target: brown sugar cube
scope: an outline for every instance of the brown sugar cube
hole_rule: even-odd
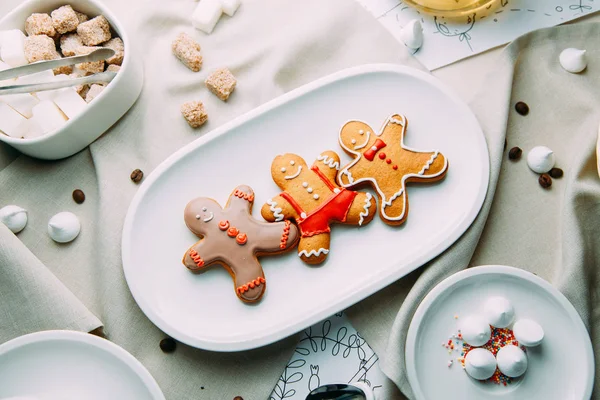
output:
[[[193,101],[185,103],[181,106],[181,112],[184,117],[188,123],[192,128],[197,128],[204,124],[207,121],[208,117],[202,102],[196,101]]]
[[[86,72],[91,74],[96,73],[103,72],[105,67],[105,61],[100,59],[99,61],[87,62],[76,64],[76,67]],[[86,55],[90,53],[95,50],[99,49],[100,47],[81,46],[75,50],[75,55]]]
[[[226,101],[235,88],[237,82],[233,74],[229,70],[228,68],[222,68],[217,70],[212,73],[206,78],[205,83],[208,89],[217,96],[220,100]]]
[[[26,19],[25,26],[25,30],[28,36],[41,35],[46,35],[50,37],[56,37],[56,31],[53,25],[52,18],[47,14],[38,13],[34,13]]]
[[[79,12],[75,10],[75,14],[77,15],[79,21],[79,25],[80,24],[89,20],[89,16],[83,13]]]
[[[105,42],[111,39],[110,26],[107,20],[104,16],[101,15],[90,20],[80,24],[77,27],[77,32],[85,46],[95,46]]]
[[[58,75],[62,74],[69,75],[73,72],[73,66],[71,65],[67,65],[69,66],[64,66],[56,68],[53,69],[53,71],[54,75]]]
[[[202,65],[202,57],[200,54],[200,45],[195,41],[186,33],[180,33],[172,43],[172,50],[174,55],[187,67],[194,72],[198,72]]]
[[[115,51],[115,55],[107,59],[106,62],[109,64],[121,65],[123,61],[124,55],[124,45],[123,41],[119,38],[113,38],[107,42],[102,45],[104,47],[109,48]]]
[[[79,24],[79,19],[77,15],[73,9],[70,5],[65,5],[51,12],[51,16],[54,27],[56,31],[60,34],[64,34],[68,32],[71,32],[76,30]]]
[[[106,71],[111,72],[119,73],[118,72],[120,71],[121,67],[121,66],[113,64],[110,65],[109,64],[106,70]]]
[[[103,91],[105,87],[101,85],[97,84],[92,84],[94,85],[91,85],[86,95],[85,100],[88,104],[89,103],[93,100]]]
[[[75,56],[78,49],[84,45],[81,39],[78,34],[72,33],[61,36],[60,41],[60,49],[63,56],[68,57]]]
[[[29,36],[24,39],[24,50],[26,59],[30,63],[46,60],[52,60],[60,58],[60,54],[56,50],[55,43],[53,39],[45,35],[32,35],[34,36]]]

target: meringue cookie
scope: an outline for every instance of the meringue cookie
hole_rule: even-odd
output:
[[[72,241],[79,235],[81,227],[78,217],[72,213],[68,212],[61,212],[51,218],[48,224],[48,233],[53,240],[59,243],[67,243]]]
[[[537,146],[529,151],[527,158],[527,163],[530,169],[535,172],[541,174],[546,173],[555,166],[555,157],[553,151],[547,147],[543,146]]]
[[[24,209],[15,205],[9,205],[0,209],[0,222],[7,226],[14,234],[18,233],[24,229],[28,221],[27,211]]]
[[[505,328],[513,322],[514,316],[514,309],[511,303],[506,298],[498,296],[494,296],[489,298],[484,304],[484,312],[488,323],[494,327],[501,328]]]
[[[539,345],[542,341],[544,337],[544,330],[539,324],[534,321],[527,319],[520,319],[514,324],[513,328],[513,332],[518,342],[523,345],[529,347],[534,347]]]
[[[567,48],[560,53],[559,60],[562,67],[567,71],[571,73],[580,73],[587,67],[587,63],[586,50],[582,50],[574,48]]]
[[[491,377],[495,372],[497,364],[496,359],[492,353],[489,350],[481,348],[475,348],[468,352],[465,358],[465,370],[468,375],[477,380],[485,380]]]
[[[423,44],[424,37],[423,33],[423,29],[421,23],[418,19],[412,20],[403,27],[400,33],[400,40],[409,48],[413,50],[419,49]]]
[[[459,321],[459,326],[464,342],[472,346],[482,346],[490,340],[491,334],[491,329],[489,324],[482,318],[478,316],[468,316]]]
[[[504,375],[514,378],[518,377],[524,374],[527,369],[528,363],[527,357],[521,348],[513,345],[506,345],[497,352],[496,357],[498,368]]]

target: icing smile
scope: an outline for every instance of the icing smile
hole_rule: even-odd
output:
[[[295,174],[283,177],[287,180],[290,180],[295,178],[298,177],[301,172],[302,168],[302,166],[299,166],[297,172]]]
[[[363,144],[355,146],[354,149],[354,150],[358,150],[364,148],[369,143],[370,137],[370,133],[368,130],[366,133],[366,139]]]
[[[203,219],[204,222],[208,222],[212,220],[214,217],[214,213],[212,212],[210,212],[210,216],[207,218]]]

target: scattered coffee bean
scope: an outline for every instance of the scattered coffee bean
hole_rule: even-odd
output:
[[[79,189],[77,189],[73,191],[72,196],[74,201],[78,204],[82,204],[85,200],[85,195],[83,191]]]
[[[521,149],[518,147],[514,147],[512,148],[511,148],[508,154],[509,159],[512,160],[517,160],[521,158],[522,153],[522,149]]]
[[[166,338],[162,340],[161,339],[160,346],[161,350],[165,353],[171,353],[175,351],[177,344],[175,340],[171,338]]]
[[[139,169],[135,169],[131,174],[131,180],[135,183],[139,183],[143,178],[143,172]]]
[[[234,400],[242,400],[244,399],[240,396],[237,396],[232,399]]]
[[[201,386],[201,390],[204,390],[205,389],[204,386]]]
[[[515,104],[515,109],[519,114],[524,116],[528,114],[529,112],[529,106],[525,103],[520,101]]]
[[[503,151],[506,151],[507,145],[507,139],[505,138],[503,149]]]
[[[546,189],[547,188],[549,188],[552,184],[552,178],[547,174],[543,174],[539,177],[538,181],[541,186]]]
[[[561,178],[564,174],[563,170],[555,167],[556,168],[552,168],[548,173],[552,178]]]

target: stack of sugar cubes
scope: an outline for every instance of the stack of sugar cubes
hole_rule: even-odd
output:
[[[0,31],[0,71],[32,63],[79,55],[86,55],[102,46],[115,50],[115,55],[105,61],[87,62],[71,66],[62,67],[0,82],[0,86],[33,84],[77,78],[105,71],[119,72],[124,56],[124,45],[121,39],[112,35],[109,23],[105,17],[101,15],[91,19],[86,15],[75,10],[68,4],[48,13],[34,13],[25,20],[25,34],[19,29]],[[104,85],[95,84],[76,86],[55,90],[26,94],[0,95],[0,133],[15,138],[32,139],[54,131],[83,111],[87,105],[104,89]]]

